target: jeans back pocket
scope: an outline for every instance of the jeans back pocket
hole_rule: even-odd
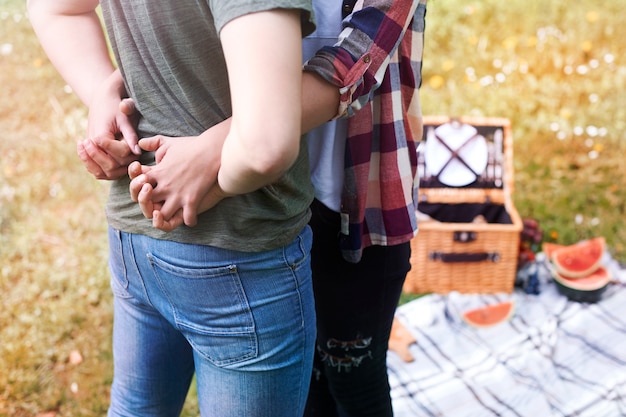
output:
[[[235,266],[197,267],[187,267],[175,265],[157,257],[153,254],[148,254],[148,259],[152,266],[158,283],[171,308],[175,324],[199,354],[219,367],[254,358],[258,353],[258,345],[252,312]]]

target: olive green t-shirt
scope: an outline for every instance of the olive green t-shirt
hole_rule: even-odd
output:
[[[176,137],[195,136],[231,116],[230,97],[225,61],[218,34],[224,24],[236,17],[258,11],[279,8],[301,9],[304,36],[313,29],[310,0],[165,0],[161,1],[139,0],[102,0],[101,4],[109,38],[129,94],[134,100],[140,116],[138,131],[141,138],[159,134]],[[274,248],[290,242],[308,222],[309,216],[308,208],[313,196],[305,143],[301,140],[300,153],[294,165],[280,180],[254,192],[225,199],[216,206],[199,216],[197,226],[190,228],[183,225],[168,233],[153,228],[150,220],[143,216],[138,205],[130,199],[128,177],[114,181],[106,207],[107,219],[111,227],[127,232],[180,242],[200,244],[244,251],[260,251]],[[154,163],[153,154],[147,153],[142,156],[142,164]],[[191,155],[189,164],[203,155]],[[263,64],[251,62],[251,68]]]

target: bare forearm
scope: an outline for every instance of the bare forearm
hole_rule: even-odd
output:
[[[339,98],[340,96],[338,88],[325,80],[320,76],[314,73],[308,72],[302,73],[302,94],[301,133],[303,134],[327,122],[336,115],[339,104]]]
[[[229,73],[233,111],[231,128],[224,144],[218,181],[222,189],[228,194],[240,194],[253,191],[278,179],[294,162],[299,152],[301,111],[301,30],[298,12],[284,10],[256,13],[238,18],[227,24],[220,32]],[[249,71],[250,65],[258,65],[258,71]]]
[[[110,58],[101,24],[95,10],[97,2],[82,2],[70,0],[65,1],[29,0],[28,5],[29,16],[36,34],[44,50],[55,67],[85,105],[89,106],[95,89],[113,72],[114,68]]]
[[[304,72],[302,78],[302,124],[301,122],[302,133],[305,133],[327,122],[335,116],[338,110],[340,97],[339,90],[336,86],[325,80],[317,74],[312,72]]]

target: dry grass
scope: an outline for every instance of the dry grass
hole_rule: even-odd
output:
[[[0,416],[35,416],[52,411],[58,416],[100,416],[105,413],[112,374],[110,345],[111,299],[108,284],[106,230],[102,207],[108,186],[89,177],[75,155],[74,142],[83,135],[86,112],[53,70],[35,40],[20,0],[0,0],[0,83],[3,93],[0,110],[0,341]],[[431,0],[429,7],[423,94],[424,113],[510,117],[514,125],[516,186],[514,198],[520,214],[538,219],[550,239],[565,243],[597,235],[605,236],[616,258],[626,261],[626,232],[622,227],[626,197],[626,169],[623,163],[626,148],[626,24],[623,12],[626,0],[577,2],[528,0],[496,1]],[[197,414],[192,395],[184,415]]]
[[[105,225],[102,208],[107,186],[86,176],[75,155],[74,140],[84,132],[85,111],[73,96],[64,91],[64,84],[49,65],[33,36],[21,2],[2,3],[0,11],[1,84],[5,93],[0,104],[0,155],[0,299],[3,307],[0,313],[0,416],[33,416],[44,411],[60,411],[60,415],[100,416],[105,413],[111,373],[110,335],[111,323],[111,299],[107,285]],[[80,352],[82,363],[73,365],[69,359],[72,351]]]

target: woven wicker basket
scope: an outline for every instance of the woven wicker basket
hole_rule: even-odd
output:
[[[408,293],[447,293],[455,290],[464,293],[483,293],[512,292],[514,284],[519,251],[520,233],[523,227],[521,219],[512,201],[513,176],[511,127],[508,120],[500,118],[469,118],[452,119],[446,116],[428,116],[424,118],[425,144],[430,140],[441,140],[432,134],[440,126],[452,123],[475,128],[479,137],[481,146],[485,146],[489,153],[484,171],[478,173],[471,183],[460,186],[449,186],[440,182],[441,175],[429,173],[423,147],[420,150],[420,211],[424,210],[431,215],[444,213],[443,220],[419,220],[419,233],[412,241],[411,269],[405,282],[404,291]],[[489,219],[488,213],[497,213],[494,219]]]

